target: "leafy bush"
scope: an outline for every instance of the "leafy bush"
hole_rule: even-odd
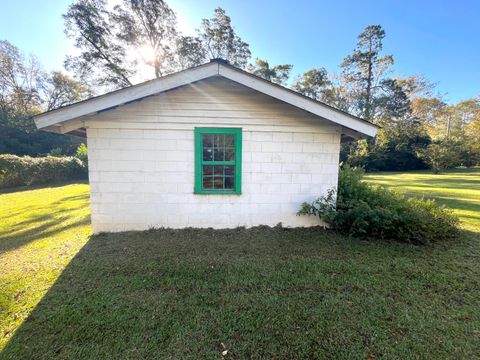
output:
[[[74,156],[79,159],[86,164],[88,164],[88,151],[87,146],[83,143],[81,143],[77,148]]]
[[[75,157],[55,157],[51,156],[34,158],[29,156],[20,157],[15,155],[0,155],[0,188],[12,187],[39,184],[60,181],[83,179],[88,177],[86,165],[82,161]]]
[[[62,151],[63,150],[59,147],[57,147],[52,149],[48,152],[47,156],[61,157],[63,156]]]
[[[339,172],[339,179],[338,192],[331,190],[324,196],[310,204],[304,203],[298,215],[307,214],[318,216],[335,230],[354,236],[369,238],[387,239],[416,244],[428,244],[453,237],[457,234],[458,218],[448,209],[439,206],[432,200],[424,200],[413,198],[408,198],[401,194],[382,187],[369,185],[362,181],[363,171],[346,167]]]

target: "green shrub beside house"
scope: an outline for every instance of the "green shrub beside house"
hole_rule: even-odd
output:
[[[311,203],[304,203],[298,215],[317,215],[333,229],[341,233],[357,237],[393,240],[422,245],[430,244],[455,237],[459,231],[457,227],[459,220],[450,209],[437,205],[434,200],[427,200],[416,198],[410,198],[398,192],[379,186],[373,186],[363,181],[363,170],[346,166],[339,171],[338,193],[332,190],[326,195]]]

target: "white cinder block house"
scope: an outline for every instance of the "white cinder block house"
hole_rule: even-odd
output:
[[[48,131],[86,136],[88,145],[92,227],[94,232],[145,229],[152,227],[203,227],[228,228],[240,226],[275,225],[279,223],[291,227],[319,225],[318,218],[295,216],[302,202],[315,199],[337,185],[340,143],[342,139],[374,136],[377,129],[375,125],[252,75],[229,65],[220,59],[210,63],[100,96],[36,116],[35,121],[38,128]]]

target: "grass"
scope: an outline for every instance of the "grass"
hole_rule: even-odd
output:
[[[88,184],[71,184],[57,187],[27,189],[20,191],[0,194],[0,350],[4,347],[20,324],[24,321],[62,272],[69,262],[87,241],[91,232],[90,227],[88,195]]]
[[[459,169],[447,171],[440,174],[434,175],[429,171],[419,171],[407,173],[401,173],[389,172],[368,174],[366,178],[370,183],[387,186],[387,187],[401,191],[411,196],[430,198],[434,198],[438,203],[454,209],[462,221],[463,227],[469,230],[475,231],[480,233],[480,168],[473,168],[471,169]]]
[[[396,243],[358,241],[315,229],[293,230],[264,228],[228,230],[163,230],[100,235],[89,238],[87,199],[87,186],[83,184],[25,191],[0,195],[0,260],[7,272],[0,272],[0,339],[3,343],[2,359],[195,358],[237,358],[428,359],[480,358],[480,229],[479,224],[480,174],[478,170],[451,172],[439,176],[423,173],[369,175],[369,181],[381,182],[418,196],[433,196],[455,208],[464,222],[464,236],[454,243],[425,248]]]

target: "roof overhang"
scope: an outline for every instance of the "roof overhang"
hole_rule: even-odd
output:
[[[206,64],[175,73],[136,85],[95,97],[54,110],[34,116],[34,120],[38,129],[60,133],[70,133],[84,128],[86,117],[150,96],[201,80],[216,76],[220,76],[243,85],[318,116],[342,126],[347,136],[352,138],[371,137],[375,136],[378,128],[377,126],[369,122],[302,95],[294,91],[270,82],[220,61],[212,61]]]

